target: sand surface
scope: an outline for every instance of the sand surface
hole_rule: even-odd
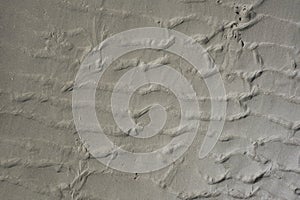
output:
[[[5,200],[123,200],[260,199],[284,199],[293,200],[300,199],[300,0],[102,0],[2,0],[0,10],[0,198]],[[72,93],[76,74],[84,59],[92,49],[108,38],[123,31],[142,27],[161,27],[178,31],[194,38],[208,53],[220,71],[228,97],[218,100],[227,102],[226,120],[222,133],[212,151],[203,159],[199,159],[198,153],[211,120],[219,120],[210,115],[211,109],[211,100],[208,89],[203,78],[193,71],[193,66],[179,56],[164,51],[140,50],[129,53],[116,60],[103,75],[98,85],[96,93],[96,110],[98,119],[107,137],[117,145],[128,151],[141,152],[149,152],[164,146],[174,137],[172,130],[177,127],[180,121],[180,113],[179,102],[175,95],[167,88],[157,85],[145,85],[135,92],[130,101],[130,110],[138,124],[145,126],[150,122],[146,107],[157,102],[165,107],[167,112],[167,120],[160,134],[145,139],[130,137],[120,130],[114,120],[110,104],[113,89],[119,78],[131,69],[149,63],[157,65],[167,64],[185,76],[192,84],[197,95],[201,112],[197,119],[199,123],[197,135],[189,149],[182,157],[163,169],[149,173],[127,173],[115,170],[105,166],[91,155],[80,138],[74,124],[72,110]]]

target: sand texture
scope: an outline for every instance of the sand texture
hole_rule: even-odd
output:
[[[293,200],[300,199],[300,0],[111,0],[2,0],[0,8],[0,189],[0,200],[179,200],[214,199]],[[166,64],[185,76],[191,83],[196,92],[201,113],[196,117],[199,122],[196,138],[186,153],[172,164],[160,170],[149,173],[126,173],[109,168],[101,163],[91,155],[77,133],[73,119],[72,108],[72,93],[76,74],[84,59],[92,49],[108,38],[120,32],[139,27],[160,27],[172,29],[183,33],[195,39],[206,51],[219,69],[226,91],[226,98],[212,100],[227,102],[227,107],[225,124],[221,135],[212,151],[203,159],[199,159],[198,152],[206,133],[209,122],[219,118],[210,115],[211,100],[208,89],[202,77],[193,70],[193,66],[179,56],[168,52],[148,49],[131,52],[118,58],[105,72],[98,85],[96,93],[96,109],[99,122],[108,138],[123,149],[136,152],[149,152],[164,146],[174,137],[187,131],[183,129],[173,133],[180,120],[179,102],[170,89],[154,84],[146,85],[138,89],[130,100],[130,110],[135,121],[143,126],[149,124],[148,106],[154,103],[158,103],[165,107],[167,112],[167,121],[161,133],[147,139],[130,137],[120,130],[114,120],[110,104],[112,92],[117,82],[128,70],[150,64],[159,67]]]

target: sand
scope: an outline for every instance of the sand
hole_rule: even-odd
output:
[[[294,0],[141,0],[71,0],[10,0],[1,2],[0,11],[0,141],[0,199],[7,200],[66,200],[135,200],[246,199],[282,199],[295,200],[300,198],[300,51],[300,1]],[[133,133],[124,133],[114,119],[111,103],[112,93],[119,79],[130,70],[150,65],[159,68],[166,64],[189,80],[197,96],[200,112],[198,116],[189,116],[199,123],[194,140],[181,157],[161,169],[145,173],[124,172],[105,165],[95,158],[89,149],[88,141],[83,141],[75,124],[72,109],[72,97],[76,75],[90,52],[102,42],[116,34],[128,30],[143,27],[161,27],[180,32],[195,39],[197,43],[202,46],[218,69],[226,92],[226,98],[212,99],[204,78],[196,72],[191,64],[179,56],[168,52],[147,49],[130,52],[114,61],[103,74],[97,86],[95,100],[97,118],[107,138],[120,148],[132,152],[151,152],[167,145],[172,139],[191,131],[179,126],[181,117],[180,102],[172,91],[163,86],[155,84],[144,85],[134,92],[130,99],[129,110],[135,122],[143,127],[150,123],[149,105],[159,104],[165,108],[166,122],[160,132],[152,137],[139,138]],[[220,121],[219,116],[211,116],[212,101],[225,102],[227,106],[222,131],[211,151],[203,158],[199,158],[199,152],[211,121]],[[103,149],[98,150],[112,160],[122,156]],[[167,155],[172,155],[178,146],[167,150]]]

